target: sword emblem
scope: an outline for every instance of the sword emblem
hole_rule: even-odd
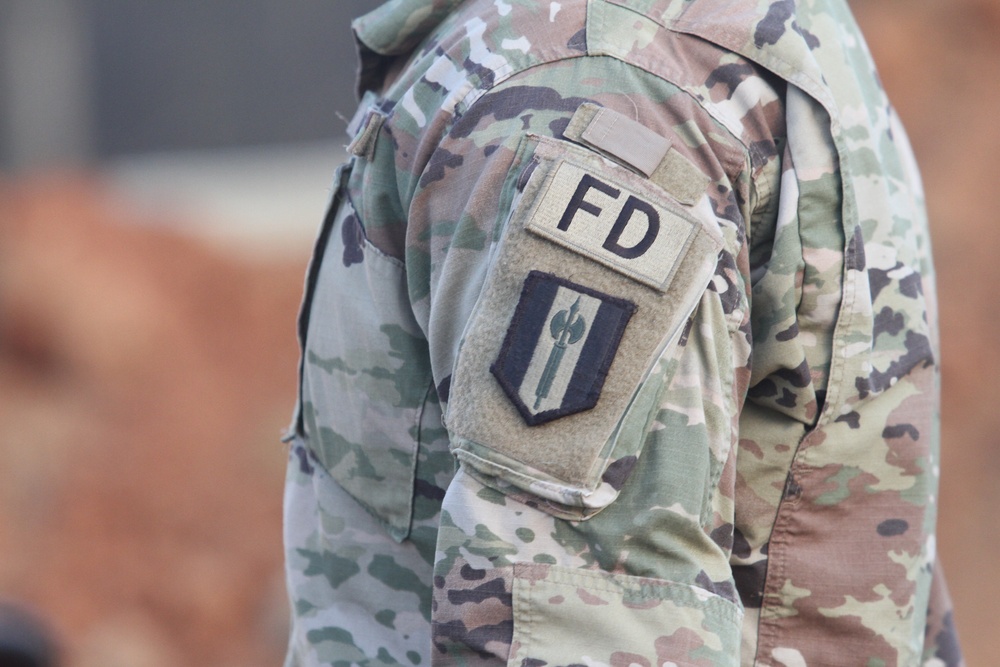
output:
[[[580,301],[579,296],[568,310],[560,310],[553,317],[549,324],[549,332],[556,341],[551,351],[540,379],[535,391],[536,398],[533,409],[538,410],[542,400],[547,397],[557,373],[568,345],[576,344],[583,336],[586,330],[586,321],[578,312]]]

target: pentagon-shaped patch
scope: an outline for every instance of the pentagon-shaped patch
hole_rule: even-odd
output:
[[[607,374],[614,359],[627,324],[636,308],[632,302],[611,296],[547,273],[532,270],[526,279],[510,325],[498,356],[490,369],[527,424],[535,426],[569,415],[591,409],[597,404]]]

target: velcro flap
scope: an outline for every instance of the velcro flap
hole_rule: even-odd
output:
[[[723,242],[716,221],[697,218],[642,177],[592,152],[566,142],[536,137],[535,166],[510,217],[485,286],[464,337],[453,377],[446,419],[454,452],[475,478],[514,497],[523,497],[521,492],[550,501],[544,509],[558,515],[584,518],[613,501],[640,450],[652,403],[650,392],[637,392],[666,349],[674,341],[699,302],[713,274]]]
[[[584,103],[578,109],[564,133],[566,137],[589,145],[634,167],[648,177],[653,173],[670,148],[671,142],[644,125],[616,111],[590,103]]]
[[[683,204],[692,205],[701,198],[711,180],[689,160],[673,147],[670,140],[639,122],[616,111],[588,102],[580,105],[563,133],[566,138],[593,148],[605,155],[632,167]]]

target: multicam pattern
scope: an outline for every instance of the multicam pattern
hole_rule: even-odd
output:
[[[297,421],[286,495],[288,573],[295,620],[287,665],[753,665],[783,667],[839,665],[954,667],[963,664],[933,546],[938,455],[934,279],[920,185],[904,133],[873,75],[870,59],[846,7],[836,0],[394,0],[355,23],[364,56],[361,85],[379,118],[339,182],[310,273],[301,329],[304,347],[301,416]],[[515,232],[508,219],[528,204],[538,141],[571,143],[562,132],[584,102],[618,111],[665,138],[711,182],[686,211],[722,234],[715,272],[679,337],[656,347],[605,448],[590,462],[599,482],[554,504],[548,478],[515,458],[490,455],[490,442],[467,443],[442,427],[449,414],[477,396],[476,384],[451,392],[457,362],[488,372],[492,359],[463,344],[468,323],[493,307],[480,299],[510,270],[503,251]],[[552,455],[573,456],[573,415],[539,426],[567,434]],[[478,411],[494,426],[517,412],[499,401]]]

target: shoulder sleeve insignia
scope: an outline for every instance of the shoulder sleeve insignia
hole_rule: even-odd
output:
[[[525,281],[523,289],[498,357],[490,369],[527,424],[534,426],[594,407],[626,326],[636,307],[628,300],[613,297],[543,272],[531,271]]]
[[[524,493],[532,499],[545,498],[548,510],[560,516],[584,518],[613,501],[618,489],[603,477],[611,462],[638,456],[644,439],[636,434],[645,428],[656,393],[656,382],[646,382],[703,297],[714,271],[723,241],[711,209],[686,209],[641,175],[575,143],[532,136],[521,165],[527,176],[508,180],[517,188],[501,239],[479,298],[464,332],[455,365],[445,419],[453,451],[469,474],[508,494]]]

